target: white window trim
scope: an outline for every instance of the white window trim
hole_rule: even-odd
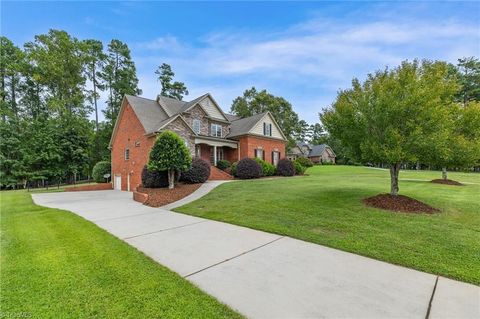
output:
[[[211,133],[210,135],[214,137],[217,137],[222,138],[222,126],[220,124],[212,123],[210,127]],[[220,134],[218,137],[218,129]]]
[[[201,121],[198,119],[193,119],[193,124],[192,122],[193,130],[196,134],[200,134],[201,130]],[[198,124],[198,128],[196,127]]]

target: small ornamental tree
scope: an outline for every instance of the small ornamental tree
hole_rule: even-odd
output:
[[[101,161],[97,163],[96,163],[92,171],[92,176],[95,182],[100,183],[104,183],[107,181],[104,176],[104,175],[109,174],[111,174],[111,163],[108,161]]]
[[[399,190],[398,183],[398,177],[400,168],[403,163],[420,161],[432,149],[440,149],[444,142],[444,138],[449,135],[451,110],[454,106],[453,97],[458,90],[458,86],[455,79],[449,76],[449,69],[447,63],[425,61],[421,63],[414,61],[403,63],[395,69],[380,71],[368,75],[366,81],[362,83],[355,78],[352,82],[352,88],[339,92],[336,100],[330,109],[325,109],[320,119],[330,134],[336,138],[347,148],[349,153],[366,162],[379,163],[387,163],[390,167],[391,187],[390,194],[396,196]]]
[[[190,153],[181,137],[171,131],[163,131],[157,138],[150,152],[148,166],[149,170],[167,171],[168,173],[169,189],[173,189],[175,181],[175,172],[181,172],[187,170],[191,165],[192,161]]]

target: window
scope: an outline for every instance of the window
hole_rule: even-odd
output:
[[[263,125],[263,134],[266,136],[272,136],[272,125],[273,124],[264,122]]]
[[[197,158],[201,158],[201,146],[199,145],[195,145],[195,155]]]
[[[193,122],[193,130],[196,134],[200,134],[201,128],[201,121],[198,119],[194,119]]]
[[[263,160],[264,158],[264,153],[263,149],[255,149],[255,157]]]
[[[222,137],[222,126],[218,124],[211,124],[211,136],[218,137]]]
[[[272,164],[275,166],[277,166],[280,156],[280,152],[276,151],[273,151],[272,154]]]
[[[130,153],[128,148],[126,148],[124,154],[124,156],[125,160],[129,160],[129,157]]]

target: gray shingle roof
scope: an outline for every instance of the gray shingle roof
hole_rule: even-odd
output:
[[[321,155],[324,151],[327,146],[326,144],[322,144],[320,145],[312,145],[311,150],[308,156],[310,157],[315,156],[321,156]]]
[[[248,133],[254,126],[267,112],[262,113],[258,114],[248,117],[239,119],[232,122],[231,121],[230,128],[230,132],[227,136],[227,138],[243,135]]]
[[[169,117],[156,101],[139,97],[128,95],[125,96],[135,113],[144,128],[147,133],[155,132],[158,128],[160,123],[165,120]]]
[[[225,115],[227,119],[228,120],[232,122],[238,120],[242,118],[238,116],[233,114],[228,114],[226,113]]]
[[[162,96],[158,96],[158,100],[161,105],[165,110],[168,113],[169,117],[177,114],[181,112],[180,110],[185,106],[188,102],[178,100],[173,98]]]

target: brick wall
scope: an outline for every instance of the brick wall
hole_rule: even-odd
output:
[[[259,137],[255,136],[243,136],[239,138],[240,152],[240,158],[248,157],[253,158],[255,155],[255,150],[260,148],[264,150],[265,157],[265,161],[272,163],[272,152],[276,151],[280,152],[280,159],[286,157],[286,142],[281,140],[272,139]]]
[[[130,190],[133,191],[141,182],[141,172],[148,159],[149,152],[155,140],[155,136],[148,137],[144,135],[145,131],[128,102],[127,101],[119,120],[117,130],[112,145],[111,153],[112,163],[112,181],[115,181],[115,176],[120,174],[121,178],[122,190],[128,190],[127,181],[130,180]],[[125,160],[124,153],[127,147],[130,151],[129,160]]]

